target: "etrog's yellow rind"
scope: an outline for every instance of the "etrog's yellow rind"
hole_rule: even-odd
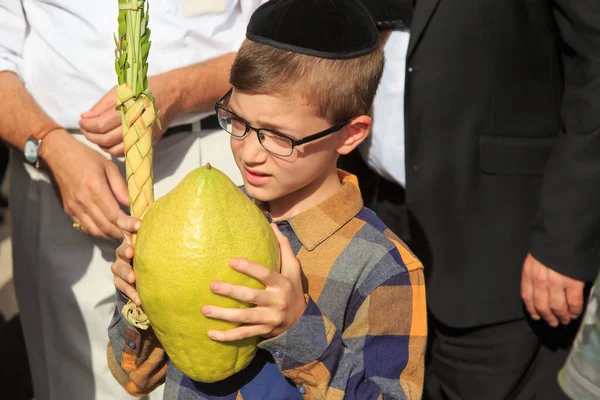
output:
[[[226,344],[213,341],[206,336],[209,329],[224,330],[233,328],[238,325],[207,318],[202,314],[202,306],[208,304],[234,308],[243,308],[251,306],[210,292],[209,285],[216,280],[254,288],[265,288],[260,282],[233,270],[229,265],[230,259],[236,257],[245,258],[278,271],[280,259],[278,241],[266,218],[256,205],[222,172],[208,165],[191,172],[169,193],[151,204],[144,216],[142,226],[136,237],[134,267],[138,291],[145,311],[158,338],[175,366],[193,380],[210,383],[222,380],[245,368],[255,356],[258,337]]]

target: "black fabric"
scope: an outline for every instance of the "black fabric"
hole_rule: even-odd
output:
[[[597,275],[600,262],[600,92],[600,11],[597,0],[524,1],[520,0],[420,0],[416,3],[407,58],[405,111],[406,143],[407,205],[417,224],[410,228],[423,231],[429,255],[426,263],[428,307],[447,326],[464,328],[523,318],[526,312],[520,294],[522,266],[528,252],[542,262],[560,273],[582,280],[591,280]]]
[[[378,46],[379,38],[377,27],[369,12],[359,0],[271,0],[259,7],[253,14],[248,25],[246,37],[250,40],[292,52],[330,59],[345,59],[357,57],[367,54],[375,50]]]
[[[521,319],[487,326],[465,329],[448,328],[430,316],[429,327],[430,346],[428,345],[424,400],[527,400],[536,399],[569,400],[558,385],[557,375],[567,358],[569,345],[575,337],[580,320],[574,321],[569,325],[553,329],[543,322],[535,322],[525,319]]]
[[[360,0],[370,12],[379,30],[390,30],[406,28],[410,27],[412,20],[412,16],[414,9],[414,0]]]

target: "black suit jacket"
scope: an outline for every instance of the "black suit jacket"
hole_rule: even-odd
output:
[[[407,204],[414,216],[426,252],[424,257],[428,271],[428,300],[430,309],[439,320],[450,326],[467,327],[520,318],[525,312],[520,294],[522,264],[528,252],[554,270],[576,279],[591,280],[597,275],[599,266],[600,178],[600,1],[593,0],[418,0],[414,13],[407,61],[405,110],[406,116]]]

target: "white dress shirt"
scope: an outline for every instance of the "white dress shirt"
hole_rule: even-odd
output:
[[[404,107],[405,68],[409,37],[409,31],[393,31],[388,39],[384,48],[386,60],[382,78],[374,102],[374,122],[370,137],[359,149],[366,163],[382,177],[392,182],[405,186],[406,181],[405,172]]]
[[[112,0],[0,0],[0,71],[13,71],[19,75],[34,98],[46,113],[65,128],[77,128],[80,114],[88,110],[109,90],[118,83],[114,67],[114,44],[113,33],[117,32],[118,1]],[[238,49],[244,37],[249,16],[261,1],[257,0],[150,0],[151,49],[148,62],[150,75],[204,61]],[[199,120],[200,115],[188,116],[178,119],[173,125]],[[72,37],[75,28],[77,38]]]

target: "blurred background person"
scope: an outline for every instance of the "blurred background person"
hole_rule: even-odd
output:
[[[596,0],[519,1],[419,0],[415,5],[407,57],[405,110],[406,202],[411,218],[411,233],[421,232],[418,238],[412,235],[413,248],[426,266],[431,345],[425,383],[428,399],[565,399],[555,377],[564,362],[583,309],[585,284],[595,279],[600,261],[600,61],[600,8]]]
[[[124,175],[121,121],[115,110],[114,33],[117,29],[118,1],[12,0],[0,3],[0,137],[13,147],[11,158],[11,200],[14,280],[33,381],[36,400],[91,399],[121,399],[130,398],[112,377],[106,364],[107,327],[114,310],[114,287],[109,267],[121,234],[115,221],[127,211],[128,198]],[[211,2],[157,1],[151,3],[150,22],[152,46],[149,58],[149,88],[157,99],[163,131],[155,127],[154,170],[156,198],[168,192],[191,170],[209,161],[240,183],[238,172],[229,150],[229,137],[220,131],[213,113],[213,104],[228,88],[228,72],[236,50],[243,39],[248,18],[260,2],[249,0]],[[163,398],[159,390],[153,398]]]

